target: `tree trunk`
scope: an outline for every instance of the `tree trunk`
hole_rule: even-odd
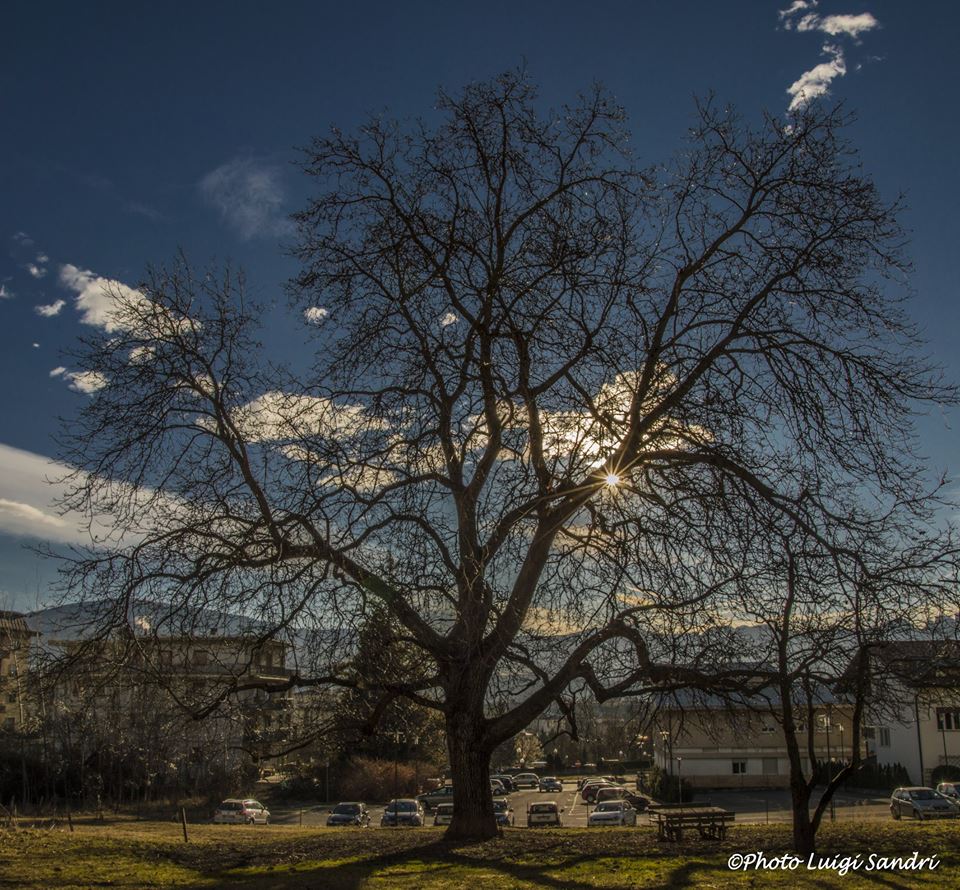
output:
[[[809,810],[810,791],[802,777],[793,775],[791,779],[791,791],[794,852],[800,855],[806,857],[815,851],[815,843],[816,833]]]
[[[445,835],[448,839],[463,840],[484,840],[497,836],[498,830],[493,809],[489,766],[491,750],[484,736],[483,715],[467,709],[454,709],[448,716],[446,721],[448,748],[455,799],[453,819]]]

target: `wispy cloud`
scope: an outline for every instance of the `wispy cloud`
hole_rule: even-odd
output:
[[[275,237],[292,232],[292,225],[284,212],[285,193],[281,168],[249,158],[236,158],[211,171],[199,182],[199,189],[205,201],[218,210],[223,220],[246,241],[256,237]]]
[[[845,76],[848,70],[844,48],[837,40],[848,39],[858,43],[861,34],[879,27],[880,23],[871,13],[821,15],[813,10],[817,7],[817,0],[796,0],[787,8],[780,10],[778,14],[785,30],[794,30],[798,32],[820,32],[836,39],[822,45],[821,52],[825,60],[805,72],[786,89],[791,98],[788,108],[791,112],[798,111],[817,98],[829,94],[831,85],[835,79]]]
[[[862,33],[876,28],[880,25],[878,21],[871,13],[867,12],[855,15],[847,14],[820,16],[814,13],[803,16],[796,24],[796,30],[800,32],[815,31],[820,31],[834,37],[842,35],[855,39]]]
[[[13,292],[8,289],[4,284],[0,284],[0,300],[12,299],[15,296]]]
[[[57,299],[54,303],[46,305],[38,305],[34,307],[36,313],[43,317],[53,317],[59,315],[66,304],[65,300],[61,299]]]
[[[43,266],[33,263],[28,263],[25,267],[27,272],[34,278],[37,279],[43,278],[47,274],[47,270]]]
[[[840,77],[846,74],[846,65],[842,49],[836,45],[824,44],[822,52],[828,60],[803,73],[787,90],[792,99],[787,110],[792,111],[801,109],[814,99],[828,93],[830,85],[835,78]]]

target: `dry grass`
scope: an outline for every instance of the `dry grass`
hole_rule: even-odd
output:
[[[821,888],[960,887],[960,822],[934,824],[837,824],[823,828],[819,853],[845,855],[876,853],[938,855],[940,868],[924,872],[850,872],[844,878],[830,871],[730,872],[725,864],[730,853],[763,850],[769,857],[789,851],[789,835],[784,826],[737,826],[725,842],[687,841],[680,845],[658,843],[651,829],[615,829],[507,830],[502,837],[480,845],[457,845],[444,842],[442,830],[342,830],[200,825],[190,826],[190,843],[184,845],[179,825],[173,822],[112,821],[105,824],[78,824],[72,834],[63,825],[50,829],[0,829],[0,887],[70,890],[107,886],[129,890],[153,887],[350,890],[374,888],[476,888],[480,882],[493,881],[498,890],[544,888],[552,890],[591,890],[595,888],[771,886]]]

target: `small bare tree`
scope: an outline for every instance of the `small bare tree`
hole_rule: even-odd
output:
[[[420,653],[408,677],[383,676],[378,691],[385,703],[400,695],[443,714],[457,805],[451,836],[484,838],[496,832],[488,779],[490,753],[553,703],[568,709],[570,689],[587,685],[600,700],[674,676],[669,640],[690,631],[696,607],[729,590],[744,567],[715,555],[717,504],[765,505],[832,547],[840,545],[849,517],[838,507],[852,490],[902,499],[917,487],[920,471],[908,458],[912,407],[953,397],[916,356],[917,338],[893,295],[904,267],[895,206],[882,202],[842,137],[842,113],[811,107],[788,122],[768,116],[754,130],[710,101],[702,105],[686,148],[674,163],[640,172],[631,161],[623,113],[600,88],[560,111],[543,113],[525,76],[509,74],[441,97],[433,122],[403,125],[375,118],[352,136],[335,131],[306,149],[304,167],[316,192],[298,218],[301,271],[292,291],[316,338],[316,364],[310,372],[286,373],[262,361],[255,334],[258,312],[235,275],[195,275],[183,264],[156,273],[134,294],[117,294],[110,331],[89,341],[85,364],[103,385],[68,431],[64,456],[83,471],[67,504],[114,515],[111,547],[76,557],[74,588],[115,598],[115,621],[129,621],[131,603],[145,597],[177,608],[205,604],[255,615],[271,633],[296,633],[299,659],[289,684],[344,684],[356,630],[373,604],[388,610],[405,646]]]

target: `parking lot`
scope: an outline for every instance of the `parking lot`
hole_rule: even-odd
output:
[[[790,822],[791,817],[789,792],[784,790],[720,790],[698,792],[694,804],[718,806],[736,813],[738,823]],[[515,792],[507,796],[516,826],[525,826],[527,805],[533,802],[553,800],[563,809],[561,818],[565,827],[586,827],[590,807],[582,801],[576,789],[576,779],[567,779],[561,793],[542,793],[527,789]],[[837,794],[833,810],[836,821],[890,820],[889,797],[884,794],[851,792]],[[323,827],[330,809],[329,804],[307,803],[302,806],[277,804],[271,807],[271,821],[276,824]],[[369,804],[372,827],[378,828],[385,804]],[[641,815],[637,826],[647,826],[647,818]],[[432,824],[432,814],[427,813],[427,825]],[[635,787],[633,782],[627,782],[628,787]],[[827,821],[831,818],[828,810]]]

